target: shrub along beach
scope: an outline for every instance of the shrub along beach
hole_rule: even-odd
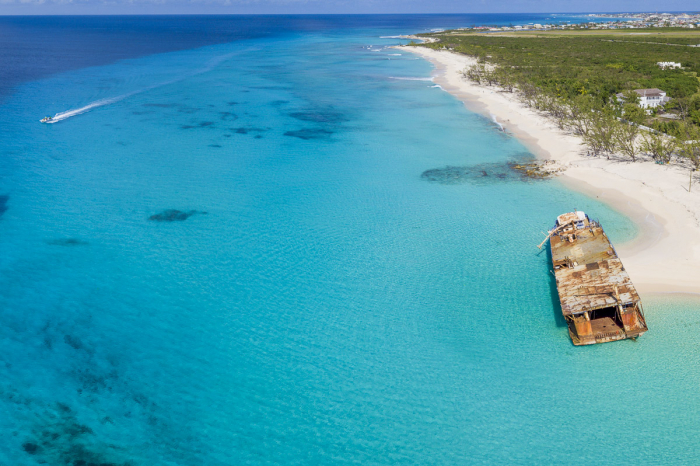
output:
[[[574,30],[479,33],[459,30],[419,36],[426,42],[402,47],[428,59],[436,66],[435,81],[474,109],[496,119],[510,132],[521,139],[541,158],[555,160],[567,168],[563,181],[581,191],[601,199],[636,220],[642,231],[637,239],[620,247],[620,253],[633,280],[642,291],[671,291],[700,292],[700,188],[697,184],[700,165],[700,47],[700,33],[673,28],[656,28],[619,31],[588,31]]]

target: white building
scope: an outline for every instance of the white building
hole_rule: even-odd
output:
[[[650,89],[637,89],[633,91],[639,95],[639,107],[647,109],[654,108],[664,104],[670,100],[662,90],[655,88]],[[624,101],[624,95],[620,93],[616,95],[619,101]]]
[[[666,69],[681,68],[681,63],[673,62],[657,62],[657,65],[662,69]]]

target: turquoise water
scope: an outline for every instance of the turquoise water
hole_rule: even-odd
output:
[[[697,447],[700,307],[695,299],[657,296],[644,301],[650,331],[639,340],[582,348],[573,348],[558,306],[546,255],[535,248],[557,214],[578,207],[601,221],[615,243],[630,239],[637,233],[631,221],[597,202],[567,190],[556,181],[530,182],[483,177],[455,183],[428,182],[420,177],[423,171],[450,166],[488,166],[529,157],[524,147],[428,81],[430,64],[385,46],[398,42],[373,29],[350,33],[306,33],[280,39],[259,39],[150,56],[75,71],[24,84],[3,103],[0,180],[7,209],[0,218],[0,407],[0,465],[455,464],[694,464],[700,460]],[[99,104],[53,125],[38,125],[39,116],[83,108]],[[148,220],[171,208],[192,215],[178,222]]]

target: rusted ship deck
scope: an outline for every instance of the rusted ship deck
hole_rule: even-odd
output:
[[[647,325],[643,313],[641,301],[627,273],[614,248],[598,222],[589,219],[585,213],[579,211],[560,215],[555,226],[548,235],[553,265],[562,312],[568,324],[570,336],[575,345],[587,345],[637,337],[647,331]]]

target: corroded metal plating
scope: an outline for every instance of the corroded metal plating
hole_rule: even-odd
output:
[[[560,215],[554,228],[549,233],[551,255],[562,312],[568,324],[570,336],[575,345],[585,345],[638,337],[647,330],[639,296],[615,250],[599,223],[589,219],[585,213],[578,211]]]

